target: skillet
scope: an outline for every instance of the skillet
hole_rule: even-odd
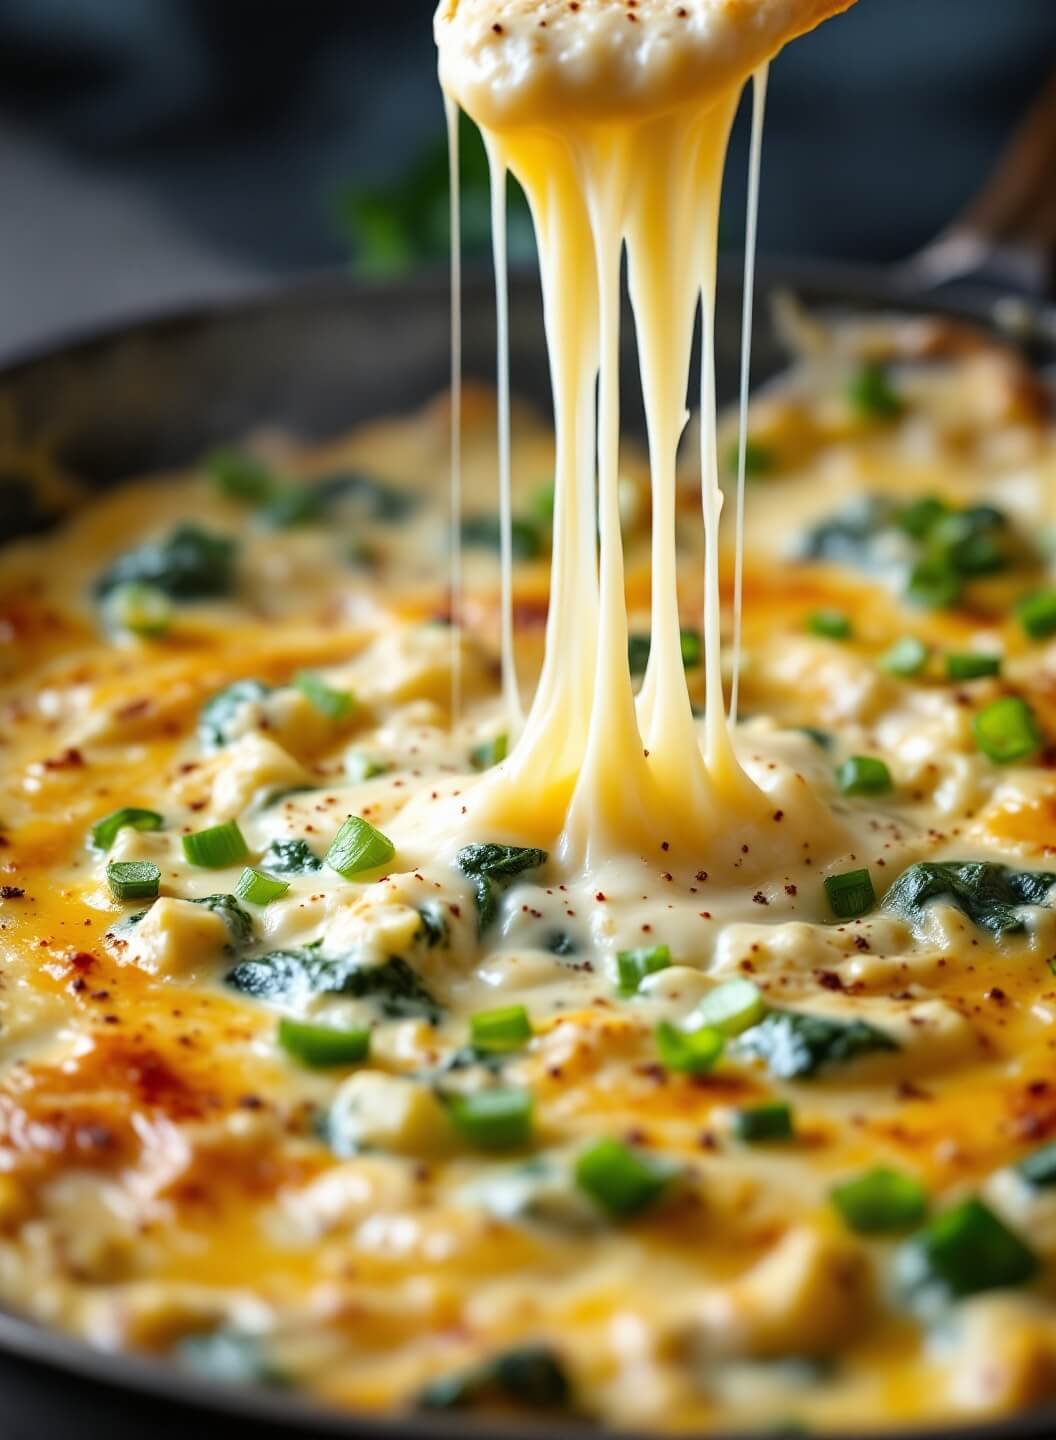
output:
[[[311,439],[331,438],[370,417],[412,409],[445,386],[448,379],[448,294],[445,278],[437,276],[366,288],[340,276],[326,276],[232,304],[162,315],[120,328],[88,334],[38,354],[0,360],[0,544],[54,522],[38,502],[24,455],[45,453],[90,490],[192,462],[210,448],[265,424]],[[322,1411],[282,1392],[235,1390],[186,1376],[161,1363],[99,1353],[11,1314],[0,1314],[0,1440],[144,1440],[238,1440],[346,1435],[369,1440],[532,1440],[532,1436],[584,1433],[571,1423],[552,1428],[458,1416],[359,1420]],[[907,270],[900,277],[851,268],[803,264],[759,267],[753,369],[756,384],[781,368],[787,358],[772,324],[770,301],[779,290],[792,290],[812,310],[933,312],[991,327],[1005,314],[1036,364],[1056,370],[1056,308],[1034,301],[995,304],[995,293],[979,287],[927,293]],[[540,303],[535,279],[518,275],[511,285],[512,374],[515,390],[545,407],[549,398]],[[465,294],[465,371],[488,382],[494,375],[494,311],[488,278],[471,276]],[[740,276],[733,269],[721,276],[716,347],[720,399],[726,404],[735,396],[740,354]],[[937,1432],[946,1440],[1039,1440],[1056,1435],[1056,1407],[1013,1420]],[[624,324],[624,423],[633,428],[641,420],[630,323]],[[922,1440],[924,1432],[900,1431],[901,1440]]]

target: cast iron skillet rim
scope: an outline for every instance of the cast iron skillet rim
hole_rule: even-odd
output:
[[[0,1309],[0,1350],[52,1371],[72,1374],[118,1394],[123,1390],[180,1407],[187,1415],[259,1422],[275,1435],[358,1436],[362,1440],[442,1440],[464,1435],[477,1440],[542,1440],[599,1434],[598,1429],[575,1422],[500,1421],[462,1413],[378,1416],[347,1413],[274,1390],[217,1384],[150,1357],[105,1352],[15,1314]],[[68,335],[0,355],[0,383],[41,364],[69,358],[82,360],[114,344],[148,335],[156,339],[217,320],[335,300],[382,310],[392,298],[437,297],[447,286],[446,274],[431,271],[408,280],[360,282],[342,272],[325,272],[225,299],[183,303],[105,324],[84,327]],[[852,265],[796,261],[759,263],[760,286],[782,286],[829,307],[927,311],[961,317],[992,327],[994,292],[969,286],[952,288],[933,296],[904,289],[883,271]],[[865,1440],[866,1435],[902,1440],[1041,1440],[1056,1435],[1056,1405],[1025,1414],[977,1424],[860,1432],[823,1432],[824,1440]],[[466,278],[466,296],[478,297],[492,284],[486,272],[471,271]],[[723,278],[737,288],[741,264],[730,259],[722,264]],[[1033,313],[1056,325],[1056,308],[1029,301]],[[656,1440],[652,1434],[617,1432],[626,1440]],[[515,284],[535,287],[534,276],[517,275]],[[709,1432],[706,1440],[734,1440]]]

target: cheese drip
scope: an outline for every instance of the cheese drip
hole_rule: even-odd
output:
[[[741,882],[798,853],[808,835],[815,852],[840,846],[843,832],[806,788],[776,841],[772,804],[737,761],[722,691],[718,530],[722,506],[715,441],[714,317],[718,211],[728,136],[742,86],[751,68],[770,57],[759,25],[752,32],[751,62],[716,62],[707,45],[698,87],[673,83],[679,46],[651,100],[641,72],[621,91],[584,85],[585,63],[564,76],[559,71],[577,32],[566,11],[551,17],[568,31],[552,47],[538,38],[553,1],[460,4],[480,47],[462,51],[444,23],[459,18],[459,0],[445,0],[436,19],[443,83],[483,130],[493,176],[493,215],[501,228],[497,191],[507,172],[517,176],[527,196],[537,234],[554,405],[556,448],[552,581],[544,666],[533,703],[511,754],[467,800],[474,825],[548,846],[570,867],[594,867],[617,855],[666,855],[671,863],[705,864]],[[619,495],[619,381],[621,260],[625,249],[648,431],[652,495],[651,657],[636,701],[630,676]],[[676,553],[676,458],[683,427],[697,302],[702,313],[701,478],[705,536],[704,666],[707,692],[702,744],[693,715],[681,656]],[[595,0],[582,8],[584,45],[594,42],[599,73],[627,58],[609,32],[614,19],[649,20],[647,13]],[[500,488],[504,517],[508,503],[505,352],[500,338]],[[480,39],[482,15],[503,44],[496,57]],[[509,708],[513,644],[504,633],[504,673]],[[759,11],[797,10],[788,0],[761,0]],[[504,285],[497,275],[500,337],[504,326]],[[669,21],[671,8],[652,0],[653,18]],[[500,229],[496,245],[497,272],[503,258]]]

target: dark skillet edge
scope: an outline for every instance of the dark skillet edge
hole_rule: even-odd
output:
[[[152,1358],[98,1351],[66,1335],[0,1309],[0,1361],[15,1362],[28,1410],[40,1418],[33,1429],[9,1430],[9,1424],[23,1420],[19,1412],[0,1421],[2,1440],[47,1440],[62,1432],[77,1440],[104,1434],[111,1440],[142,1435],[142,1420],[159,1440],[185,1433],[187,1421],[196,1426],[195,1440],[238,1440],[247,1435],[359,1436],[366,1440],[446,1440],[454,1436],[498,1440],[533,1440],[598,1433],[576,1422],[501,1421],[468,1415],[349,1415],[279,1391],[219,1386]],[[447,274],[436,270],[410,280],[364,284],[341,272],[314,274],[226,299],[178,304],[115,323],[86,327],[68,336],[5,354],[0,349],[0,387],[36,370],[71,362],[76,367],[140,339],[163,345],[168,338],[211,327],[233,318],[297,312],[320,314],[330,305],[382,314],[388,305],[423,303],[441,311],[446,304]],[[764,308],[769,294],[784,288],[800,295],[808,306],[948,314],[994,329],[995,292],[964,285],[933,294],[905,289],[884,272],[858,266],[811,262],[760,262],[759,305]],[[827,1440],[863,1440],[866,1434],[895,1434],[903,1440],[1039,1440],[1056,1435],[1056,1405],[1035,1412],[976,1425],[915,1427],[891,1431],[823,1432]],[[1025,300],[1026,313],[1035,316],[1051,362],[1056,353],[1056,308]],[[730,256],[720,268],[724,312],[740,290],[741,261]],[[490,304],[491,280],[486,270],[466,275],[466,303]],[[538,283],[532,274],[519,274],[513,287],[528,304],[538,306]],[[137,1428],[111,1429],[130,1408]],[[620,1432],[629,1440],[656,1440],[648,1435]],[[725,1440],[713,1432],[707,1440]]]

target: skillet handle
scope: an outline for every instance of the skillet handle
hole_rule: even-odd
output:
[[[899,278],[915,287],[932,288],[954,280],[974,279],[1028,294],[1050,297],[1056,293],[1056,71],[1029,111],[980,194],[944,231],[898,269]]]

